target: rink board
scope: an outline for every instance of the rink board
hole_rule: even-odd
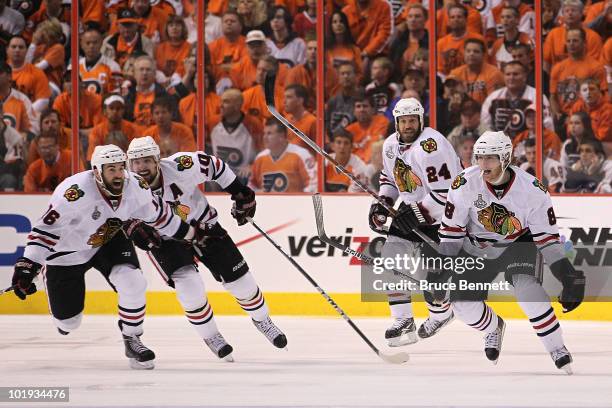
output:
[[[259,195],[256,220],[261,227],[271,232],[271,236],[350,314],[364,316],[388,316],[388,305],[378,302],[362,302],[360,294],[361,268],[357,261],[324,244],[317,238],[311,197],[307,195]],[[218,210],[221,223],[229,232],[242,251],[260,286],[264,290],[273,314],[332,316],[336,313],[293,266],[250,225],[238,228],[230,215],[231,200],[225,194],[209,196],[210,203]],[[0,201],[0,287],[9,287],[14,259],[22,254],[27,235],[32,225],[48,206],[49,195],[2,195]],[[367,216],[371,199],[363,195],[323,195],[326,230],[329,236],[339,237],[354,249],[378,237],[368,229]],[[562,237],[569,238],[573,229],[601,240],[609,239],[610,228],[604,228],[612,203],[612,197],[552,197]],[[145,253],[139,252],[141,265],[149,283],[147,311],[153,314],[180,314],[181,310],[173,292],[163,282]],[[86,312],[95,314],[116,313],[116,297],[100,274],[91,270],[87,275],[87,287]],[[587,284],[603,288],[602,293],[612,293],[612,282],[607,277],[612,267],[607,263],[612,257],[612,252],[602,245],[593,249],[592,265],[579,265],[588,276],[594,275],[599,278],[589,280]],[[11,295],[0,296],[0,313],[23,313],[34,314],[47,313],[48,309],[44,292],[23,303]],[[202,273],[216,314],[239,314],[244,313],[202,266]],[[589,302],[568,316],[573,319],[612,320],[612,303]],[[522,313],[514,302],[499,302],[495,309],[507,317],[521,317]],[[549,293],[558,293],[558,283],[550,277],[543,282]],[[425,309],[420,302],[415,302],[416,315],[424,315]]]

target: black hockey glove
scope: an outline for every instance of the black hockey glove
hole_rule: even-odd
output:
[[[584,298],[585,286],[585,277],[583,272],[579,270],[575,270],[572,264],[566,257],[553,263],[550,267],[552,273],[561,283],[563,287],[561,294],[558,299],[563,308],[563,312],[567,313],[575,309],[580,305]]]
[[[380,203],[376,200],[371,206],[368,216],[369,225],[372,231],[379,233],[381,233],[389,215],[389,211]],[[384,196],[379,197],[386,202],[389,206],[393,208],[394,202],[390,197]]]
[[[247,186],[243,184],[236,178],[231,184],[224,189],[227,193],[231,194],[231,198],[234,202],[231,212],[232,217],[236,219],[239,226],[243,225],[247,223],[247,217],[252,218],[255,214],[256,209],[255,192]]]
[[[14,288],[15,295],[22,300],[25,300],[27,295],[34,294],[37,290],[36,286],[33,280],[38,274],[42,268],[42,265],[29,259],[24,257],[19,257],[14,266],[14,272],[11,283]]]
[[[193,245],[200,247],[206,246],[207,242],[212,239],[216,239],[224,237],[228,233],[217,223],[212,225],[204,223],[197,223],[194,219],[191,223],[191,225],[194,229],[194,235],[191,241]]]
[[[394,220],[401,232],[407,234],[422,225],[428,225],[432,224],[434,220],[429,216],[428,212],[418,205],[418,203],[411,203],[410,205],[406,205],[401,208]]]
[[[162,240],[157,230],[140,220],[135,219],[131,219],[124,222],[122,227],[124,232],[128,238],[133,241],[134,245],[143,250],[147,251],[161,247]]]

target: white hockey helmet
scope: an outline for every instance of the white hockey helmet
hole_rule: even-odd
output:
[[[127,157],[121,148],[115,145],[110,144],[108,145],[102,145],[96,146],[92,155],[91,164],[96,181],[102,189],[103,189],[110,195],[117,196],[117,194],[112,193],[107,187],[102,177],[103,165],[105,164],[126,163]],[[127,179],[127,172],[125,177]]]
[[[502,131],[485,131],[476,141],[473,148],[473,163],[476,164],[476,157],[482,155],[497,155],[501,163],[503,176],[503,173],[511,163],[512,153],[513,148],[511,139]]]
[[[393,114],[395,121],[396,131],[398,131],[398,121],[399,117],[409,115],[419,115],[420,131],[422,132],[424,128],[424,109],[420,102],[415,98],[411,97],[409,98],[403,98],[398,101],[393,109]]]
[[[135,138],[131,141],[127,150],[127,156],[129,160],[152,156],[159,160],[160,156],[160,149],[154,139],[150,136],[143,136],[145,137]]]

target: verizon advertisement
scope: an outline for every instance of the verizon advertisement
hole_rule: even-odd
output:
[[[361,262],[322,242],[317,235],[312,201],[309,195],[258,195],[256,221],[261,228],[270,233],[271,237],[329,292],[356,293],[361,292]],[[566,252],[577,268],[584,270],[587,275],[587,295],[612,296],[612,279],[608,278],[612,269],[612,232],[608,221],[601,218],[612,206],[612,197],[552,197]],[[209,200],[219,213],[221,223],[239,246],[262,288],[269,292],[301,293],[315,290],[284,257],[249,224],[238,228],[230,215],[231,201],[227,195],[210,195]],[[0,204],[0,287],[9,287],[14,260],[22,254],[30,228],[47,208],[49,195],[3,195]],[[370,242],[380,243],[385,239],[369,230],[367,220],[371,199],[362,195],[323,195],[325,227],[328,236],[355,250],[363,250]],[[150,291],[169,291],[145,252],[139,252],[141,266],[148,279]],[[87,272],[87,290],[110,290],[106,282],[96,270]],[[213,279],[205,268],[200,266],[209,291],[222,291],[221,286]],[[545,275],[545,287],[554,294],[558,283]]]

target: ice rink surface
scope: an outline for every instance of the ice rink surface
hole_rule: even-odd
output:
[[[288,335],[288,351],[275,349],[255,328],[247,317],[217,317],[219,328],[234,348],[235,363],[226,363],[215,358],[182,316],[150,317],[146,318],[143,342],[157,354],[156,367],[153,371],[137,371],[129,369],[114,316],[85,316],[82,326],[65,338],[57,333],[48,316],[0,316],[0,386],[70,386],[70,403],[0,403],[0,407],[84,406],[91,407],[217,407],[472,407],[612,407],[612,323],[562,321],[566,344],[574,357],[574,376],[569,376],[557,370],[527,321],[509,320],[498,366],[491,365],[484,356],[482,336],[456,320],[435,337],[400,349],[411,353],[411,360],[403,365],[389,365],[380,360],[340,318],[312,318],[276,317],[275,321]],[[374,342],[385,349],[383,335],[389,321],[385,319],[356,319],[357,323]]]

